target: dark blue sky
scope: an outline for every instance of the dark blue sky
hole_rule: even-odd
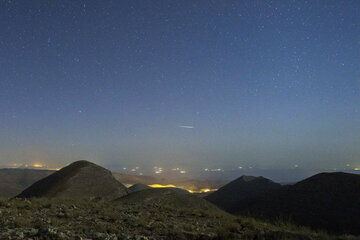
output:
[[[252,166],[260,168],[292,168],[296,165],[305,169],[323,168],[360,167],[360,1],[354,1],[177,1],[69,1],[2,1],[0,5],[0,164],[40,162],[49,166],[60,166],[78,159],[86,159],[108,166],[119,168],[123,166],[160,166],[192,168]]]

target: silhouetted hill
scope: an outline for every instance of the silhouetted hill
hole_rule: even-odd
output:
[[[138,183],[136,184],[135,184],[129,187],[128,189],[132,192],[140,191],[143,190],[150,189],[152,188],[144,184]]]
[[[110,171],[95,164],[85,161],[77,161],[64,168],[37,182],[22,192],[18,197],[23,198],[40,197],[73,198],[78,198],[99,197],[109,199],[113,199],[118,198],[129,193],[128,189],[115,179]]]
[[[55,171],[49,170],[26,169],[0,169],[0,197],[13,197],[21,193],[25,189],[35,182],[43,178],[48,176]]]
[[[215,192],[205,197],[205,199],[213,203],[223,209],[229,212],[235,212],[239,208],[239,204],[244,204],[244,200],[249,201],[254,198],[267,193],[273,190],[280,189],[281,185],[270,180],[262,177],[245,176],[241,176],[241,177],[229,183],[221,188]]]
[[[239,208],[234,212],[239,213],[247,213],[266,217],[271,219],[282,218],[289,219],[295,223],[311,227],[317,229],[325,229],[333,233],[348,233],[360,235],[360,175],[338,172],[336,173],[320,173],[290,186],[286,186],[279,190],[275,191],[251,201],[243,205],[239,204]]]

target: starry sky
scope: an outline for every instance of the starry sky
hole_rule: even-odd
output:
[[[0,0],[0,166],[15,163],[41,163],[55,168],[79,159],[86,159],[114,169],[129,166],[149,167],[153,166],[182,167],[186,169],[251,167],[265,169],[290,169],[295,166],[302,169],[360,167],[360,2],[355,0],[263,1],[163,0],[85,1],[56,0],[52,1]]]

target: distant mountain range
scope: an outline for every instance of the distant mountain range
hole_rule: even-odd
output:
[[[39,180],[43,178],[48,176],[57,171],[53,170],[32,169],[24,168],[5,168],[0,170],[0,198],[8,198],[15,197],[28,187]],[[174,185],[179,188],[182,188],[190,190],[199,191],[202,189],[216,189],[223,185],[227,183],[226,181],[206,181],[187,179],[182,178],[178,179],[159,178],[150,176],[143,176],[126,174],[122,174],[113,172],[113,176],[120,182],[129,187],[135,184],[151,185],[153,184],[170,185]]]
[[[113,173],[114,177],[119,181],[125,185],[129,186],[140,183],[146,185],[151,185],[155,184],[162,185],[172,185],[175,187],[193,191],[199,191],[202,189],[217,189],[226,184],[228,181],[220,180],[210,180],[208,181],[192,179],[180,178],[166,178],[147,176],[131,175],[129,174]]]
[[[24,169],[0,169],[0,197],[6,198],[15,196],[19,194],[26,188],[33,184],[35,182],[55,172],[51,170],[46,170]]]
[[[58,171],[54,171],[23,169],[0,169],[0,197],[12,197],[16,195],[20,198],[68,198],[72,199],[89,198],[101,198],[109,200],[114,200],[128,204],[135,203],[141,205],[169,206],[193,209],[209,209],[222,212],[219,208],[232,214],[274,220],[282,219],[296,224],[324,230],[338,234],[360,234],[360,175],[339,172],[335,173],[324,173],[318,174],[292,185],[281,185],[263,177],[243,176],[221,187],[216,191],[203,198],[179,188],[149,188],[150,184],[158,184],[182,186],[181,182],[189,188],[193,183],[197,187],[214,187],[216,182],[205,183],[204,181],[188,180],[180,179],[175,184],[169,180],[143,176],[135,176],[113,173],[106,169],[87,161],[77,161]],[[121,183],[136,183],[128,189]]]
[[[142,191],[143,190],[150,189],[152,188],[147,185],[139,183],[138,183],[136,184],[135,184],[129,187],[128,189],[132,192]]]

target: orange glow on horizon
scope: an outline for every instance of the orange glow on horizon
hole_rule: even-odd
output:
[[[151,184],[153,185],[148,185],[149,187],[156,188],[176,188],[176,186],[171,184],[167,185],[155,184]]]
[[[218,189],[202,189],[198,191],[191,190],[187,190],[191,193],[206,193],[215,191]]]
[[[37,168],[42,168],[46,165],[35,163],[37,164],[33,164],[32,167]]]
[[[178,188],[183,189],[189,192],[190,193],[204,193],[216,191],[218,189],[207,189],[209,188],[205,189],[195,190],[190,190],[183,187],[178,187],[174,185],[170,184],[166,185],[156,184],[147,185],[150,186],[148,187],[157,188]]]

